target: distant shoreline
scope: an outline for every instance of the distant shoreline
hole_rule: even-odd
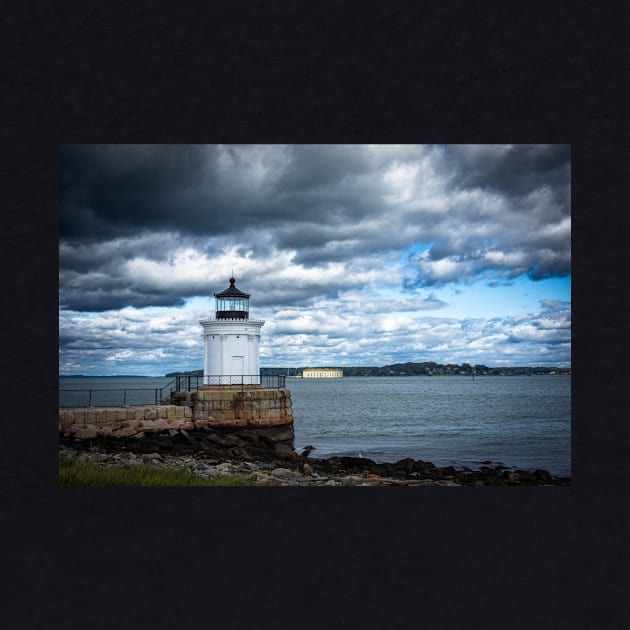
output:
[[[315,369],[320,370],[337,369],[343,371],[343,377],[368,376],[386,377],[399,376],[470,376],[474,377],[489,376],[553,375],[571,375],[572,367],[542,366],[504,366],[492,367],[481,364],[472,365],[468,363],[456,364],[450,363],[444,364],[433,362],[409,362],[391,364],[379,367],[371,366],[359,366],[309,367],[260,367],[261,376],[271,376],[302,377],[305,370]],[[193,370],[177,371],[155,376],[122,374],[110,375],[90,375],[76,374],[60,375],[60,378],[173,378],[181,376],[188,377],[201,377],[204,373],[203,368]]]
[[[162,376],[133,375],[126,375],[121,375],[59,375],[59,378],[74,378],[72,379],[81,378],[118,378],[167,378]]]

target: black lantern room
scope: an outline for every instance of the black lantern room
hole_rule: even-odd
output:
[[[230,285],[227,289],[220,293],[215,293],[216,303],[216,319],[240,319],[247,320],[249,312],[249,301],[250,295],[243,292],[235,287],[235,280],[233,276],[229,281]]]

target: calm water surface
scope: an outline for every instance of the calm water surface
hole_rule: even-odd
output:
[[[311,443],[316,449],[311,456],[351,455],[368,457],[378,462],[395,461],[404,457],[427,460],[437,464],[476,467],[483,461],[501,462],[508,467],[543,468],[555,474],[570,474],[571,404],[571,378],[566,376],[478,377],[437,376],[433,377],[348,377],[340,379],[287,379],[293,402],[296,451]],[[144,389],[149,391],[127,392],[127,398],[146,397],[147,405],[153,402],[153,389],[165,386],[173,378],[91,378],[87,379],[60,379],[60,389]],[[86,394],[62,392],[64,399],[74,394],[78,404],[87,404]],[[120,392],[112,392],[112,405],[122,404]]]
[[[570,474],[571,378],[565,376],[481,377],[437,376],[433,377],[352,377],[340,379],[287,379],[287,387],[291,390],[295,417],[295,441],[297,450],[309,444],[315,445],[314,457],[341,455],[363,456],[379,461],[393,461],[405,457],[427,460],[439,465],[477,466],[483,461],[501,462],[508,467],[543,468],[555,474]]]

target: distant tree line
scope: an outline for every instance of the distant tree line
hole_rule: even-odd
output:
[[[551,374],[571,374],[571,368],[545,367],[491,367],[481,364],[472,365],[468,363],[456,364],[441,364],[433,362],[424,362],[420,363],[408,362],[406,363],[397,363],[380,367],[350,367],[340,366],[345,376],[377,376],[381,377],[394,376],[472,375],[483,376],[546,375]],[[300,376],[305,368],[314,366],[306,366],[297,368],[275,367],[261,367],[262,376],[275,375]],[[174,372],[166,374],[165,377],[186,376],[203,376],[203,369],[185,372]]]
[[[201,370],[186,371],[182,371],[172,372],[165,374],[165,377],[188,376],[203,376],[203,369],[199,369]]]
[[[468,363],[456,364],[440,364],[433,362],[426,362],[418,363],[408,362],[388,365],[381,367],[343,367],[344,376],[413,376],[454,375],[504,376],[517,375],[556,374],[571,374],[571,368],[542,367],[491,367],[481,364],[472,365]]]

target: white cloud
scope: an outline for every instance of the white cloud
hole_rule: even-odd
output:
[[[251,316],[266,320],[260,352],[265,362],[384,363],[388,357],[456,362],[474,356],[491,365],[508,359],[528,364],[540,357],[562,364],[570,363],[570,304],[546,299],[539,314],[524,312],[520,294],[511,308],[503,307],[498,320],[472,319],[479,284],[505,287],[517,278],[562,277],[570,272],[570,157],[565,147],[529,145],[424,146],[420,145],[258,145],[97,147],[85,146],[62,150],[60,270],[60,307],[61,365],[67,370],[128,361],[139,367],[160,366],[165,371],[198,367],[202,353],[199,317],[211,314],[213,293],[224,289],[233,270],[239,288],[252,293]],[[453,304],[441,287],[452,287]]]

